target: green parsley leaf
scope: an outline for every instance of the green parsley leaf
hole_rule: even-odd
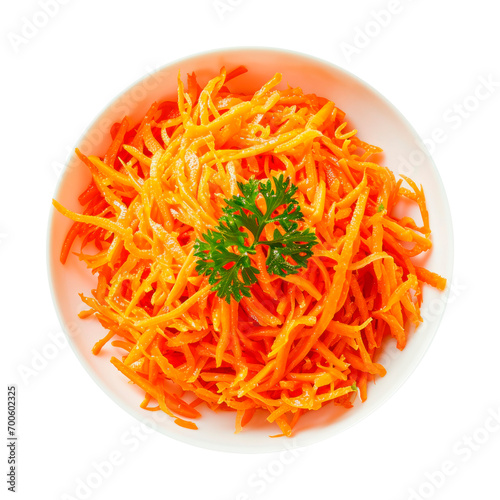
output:
[[[196,269],[198,273],[208,276],[208,280],[219,297],[230,303],[231,297],[239,302],[243,296],[250,297],[250,287],[257,282],[258,269],[252,266],[249,255],[256,254],[256,245],[264,245],[268,247],[266,262],[268,273],[284,277],[288,274],[297,274],[302,267],[306,267],[308,259],[313,255],[312,248],[318,241],[311,229],[299,230],[298,222],[304,220],[298,201],[293,197],[298,188],[282,175],[263,182],[251,179],[246,183],[237,183],[243,195],[234,196],[227,200],[218,224],[213,230],[208,230],[203,236],[204,241],[198,239],[195,243],[195,255],[198,259]],[[267,223],[275,225],[272,241],[259,240]],[[257,198],[260,194],[264,197],[266,208],[265,214],[257,206]],[[249,244],[248,239],[254,240]]]
[[[314,233],[310,232],[309,228],[304,231],[297,231],[297,224],[294,224],[283,236],[278,229],[275,229],[272,241],[265,243],[270,247],[266,262],[267,269],[268,273],[278,275],[283,277],[289,274],[296,274],[302,267],[306,267],[308,259],[313,255],[312,246],[318,242]],[[295,265],[285,259],[285,255],[291,257],[296,263]]]
[[[385,210],[385,207],[383,203],[379,203],[381,204],[377,207],[377,213],[381,212],[381,211]]]

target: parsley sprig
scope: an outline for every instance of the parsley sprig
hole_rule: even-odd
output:
[[[208,280],[219,297],[230,303],[231,297],[239,302],[243,296],[250,297],[250,286],[257,282],[258,269],[253,266],[249,256],[256,253],[257,244],[267,246],[266,266],[268,273],[283,276],[298,273],[300,269],[307,266],[307,260],[313,255],[312,248],[318,241],[311,229],[299,230],[298,222],[304,219],[298,201],[293,197],[298,188],[281,175],[263,183],[251,178],[247,183],[238,183],[242,196],[234,196],[227,200],[218,224],[215,228],[207,231],[203,236],[204,241],[198,239],[195,243],[195,255],[198,259],[196,266],[197,272],[208,276]],[[262,233],[267,224],[275,224],[272,240],[260,240]],[[257,199],[260,194],[264,197],[266,209],[264,214],[257,206]]]

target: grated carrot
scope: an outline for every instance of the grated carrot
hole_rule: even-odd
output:
[[[253,94],[231,92],[226,84],[248,70],[242,65],[227,73],[225,69],[201,88],[194,73],[188,75],[186,89],[179,76],[177,101],[154,102],[139,124],[133,126],[126,117],[111,127],[111,144],[103,158],[76,153],[92,174],[92,181],[79,197],[84,213],[73,213],[54,201],[55,208],[74,221],[62,246],[60,258],[64,265],[77,238],[82,242],[78,256],[98,277],[93,297],[81,297],[89,309],[80,318],[95,317],[107,332],[92,348],[96,356],[107,343],[124,350],[110,359],[114,366],[145,393],[140,407],[150,411],[160,410],[173,417],[176,424],[188,429],[198,429],[189,419],[200,418],[199,404],[236,412],[236,434],[250,422],[256,411],[265,411],[268,421],[277,425],[284,436],[291,436],[301,416],[331,403],[349,409],[357,392],[363,402],[369,395],[369,382],[385,373],[385,368],[376,361],[384,337],[393,337],[401,350],[407,343],[407,324],[419,324],[424,283],[443,290],[447,279],[413,263],[412,258],[431,249],[429,217],[423,189],[408,177],[397,181],[389,169],[370,160],[382,150],[357,138],[357,131],[348,127],[344,113],[331,101],[295,88],[277,89],[282,77],[278,73]],[[237,183],[277,176],[282,173],[298,187],[297,197],[305,220],[299,223],[314,230],[319,241],[306,267],[297,274],[280,277],[266,272],[266,251],[260,247],[250,261],[260,272],[248,298],[228,303],[214,295],[206,277],[196,274],[193,246],[197,238],[217,224],[226,199],[240,193]],[[392,213],[402,199],[419,207],[421,226],[408,216],[397,219]],[[272,234],[273,226],[263,231],[263,237]],[[96,246],[89,254],[83,252],[87,245]],[[156,400],[159,406],[149,407],[150,400]],[[190,405],[182,398],[190,393]]]

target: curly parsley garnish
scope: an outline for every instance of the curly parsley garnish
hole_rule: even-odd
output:
[[[251,297],[249,288],[256,282],[259,270],[252,265],[249,255],[255,254],[257,245],[263,245],[267,247],[266,265],[268,273],[283,276],[298,273],[300,269],[307,266],[307,260],[313,255],[312,248],[318,241],[311,229],[299,230],[298,222],[303,220],[303,215],[298,202],[294,197],[297,187],[281,176],[261,182],[251,178],[247,183],[237,183],[243,195],[234,196],[227,200],[218,224],[213,230],[208,230],[203,236],[204,242],[198,239],[195,243],[195,255],[198,259],[196,266],[197,272],[208,276],[208,280],[219,297],[230,303],[231,297],[239,302],[243,296]],[[267,224],[275,225],[272,240],[260,240],[262,233]],[[257,207],[257,199],[261,194],[265,201],[265,214]]]

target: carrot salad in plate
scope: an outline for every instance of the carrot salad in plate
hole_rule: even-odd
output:
[[[344,112],[331,101],[297,88],[277,89],[282,75],[276,74],[252,95],[230,91],[231,80],[247,70],[241,66],[228,73],[224,68],[202,88],[193,72],[184,84],[179,75],[177,101],[154,102],[140,123],[130,123],[126,116],[111,128],[111,143],[104,157],[76,154],[92,173],[92,181],[79,197],[83,214],[73,213],[54,201],[57,210],[74,221],[64,242],[60,258],[64,264],[78,238],[81,250],[74,252],[97,277],[91,296],[80,295],[87,307],[79,317],[96,317],[104,329],[103,337],[93,345],[96,356],[109,341],[121,354],[110,358],[116,369],[145,392],[141,408],[168,413],[180,426],[195,429],[201,403],[213,409],[234,411],[236,432],[240,432],[258,410],[279,427],[278,435],[290,436],[301,415],[330,404],[351,408],[356,394],[365,402],[371,381],[386,374],[385,368],[376,361],[384,339],[392,337],[402,351],[410,328],[422,322],[420,310],[424,285],[445,289],[446,279],[414,263],[414,257],[431,249],[429,219],[423,188],[405,176],[397,181],[392,172],[375,160],[383,150],[358,139],[356,130],[349,130]],[[407,216],[397,217],[394,209],[403,200],[418,205],[420,221]]]

